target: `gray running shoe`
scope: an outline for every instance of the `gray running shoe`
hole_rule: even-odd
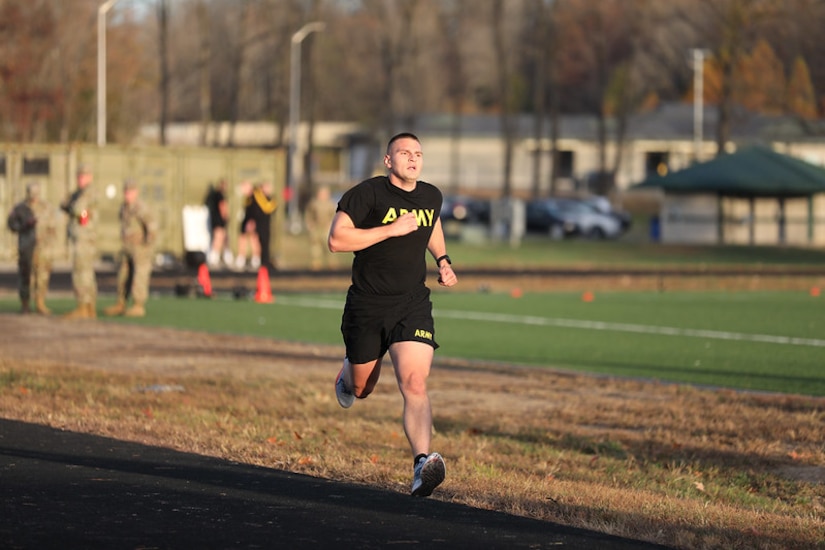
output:
[[[425,458],[421,458],[414,468],[414,475],[411,492],[412,496],[422,497],[426,497],[430,496],[435,488],[445,480],[446,469],[444,460],[440,454],[433,452]]]
[[[351,407],[355,399],[354,394],[346,388],[343,377],[344,368],[343,366],[336,379],[335,388],[336,396],[340,406],[344,408],[348,408]]]

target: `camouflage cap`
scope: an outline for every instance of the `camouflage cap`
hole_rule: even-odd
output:
[[[123,187],[124,191],[134,190],[138,190],[138,185],[136,181],[133,179],[126,179],[124,182]]]

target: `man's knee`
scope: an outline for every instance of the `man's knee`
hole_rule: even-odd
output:
[[[427,392],[427,377],[422,373],[413,373],[399,379],[399,384],[401,392],[406,396],[411,397],[422,396],[426,396]]]

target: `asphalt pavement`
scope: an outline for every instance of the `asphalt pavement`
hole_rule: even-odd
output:
[[[4,505],[0,517],[0,546],[7,549],[237,549],[268,548],[287,549],[320,548],[373,549],[421,546],[430,549],[564,549],[648,550],[664,547],[546,522],[363,486],[338,482],[162,448],[0,418],[0,496]]]

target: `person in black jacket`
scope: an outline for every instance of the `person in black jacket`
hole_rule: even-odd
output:
[[[210,249],[207,255],[207,262],[210,267],[218,267],[222,258],[226,266],[232,266],[233,256],[228,246],[227,235],[227,225],[229,214],[229,208],[226,195],[227,187],[227,180],[221,179],[216,185],[211,186],[205,200],[205,205],[208,210],[208,220],[210,235]]]
[[[271,258],[271,240],[272,228],[271,219],[278,205],[273,196],[272,184],[266,182],[254,186],[249,201],[247,216],[254,221],[255,230],[260,248],[260,261],[259,265],[265,267],[271,271],[274,267]]]

